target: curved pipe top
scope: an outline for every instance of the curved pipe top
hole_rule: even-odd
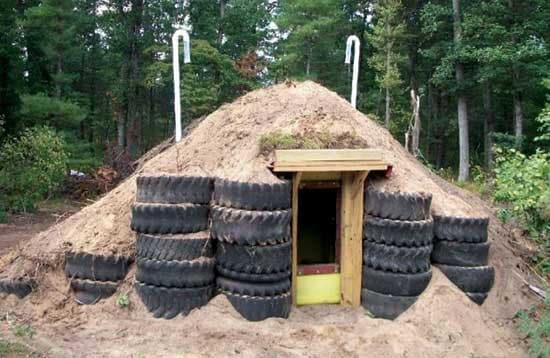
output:
[[[353,66],[353,70],[352,89],[350,101],[353,107],[356,108],[357,86],[359,70],[360,43],[359,37],[352,35],[347,38],[346,45],[346,49],[345,64],[351,64],[351,56],[352,46],[355,45],[354,57]]]

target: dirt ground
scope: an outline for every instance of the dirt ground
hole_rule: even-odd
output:
[[[117,308],[115,296],[93,307],[78,306],[69,300],[63,300],[65,315],[52,319],[33,321],[18,307],[20,302],[11,296],[5,300],[1,311],[0,336],[23,343],[33,352],[39,352],[49,357],[283,357],[510,357],[527,357],[524,339],[515,332],[513,319],[496,319],[485,309],[474,304],[461,292],[450,284],[443,274],[434,268],[434,276],[429,286],[415,305],[393,322],[369,317],[364,310],[332,305],[306,306],[292,309],[290,319],[269,319],[259,323],[247,322],[234,310],[224,296],[217,296],[206,306],[186,316],[167,321],[152,318],[145,310],[128,282],[122,290],[129,292],[130,308]],[[13,333],[30,321],[37,333],[32,337],[15,337]],[[462,312],[459,319],[456,312]]]
[[[7,253],[9,249],[19,243],[23,244],[27,240],[57,223],[62,221],[82,208],[83,204],[67,199],[54,199],[56,200],[47,201],[40,204],[36,213],[31,213],[12,215],[8,217],[7,223],[0,224],[0,256]]]
[[[431,283],[415,305],[394,321],[372,319],[363,310],[332,306],[315,306],[294,308],[288,320],[271,319],[258,323],[248,322],[240,317],[223,296],[219,296],[201,309],[169,321],[152,319],[132,289],[133,269],[128,273],[124,284],[114,296],[93,306],[78,306],[74,301],[63,273],[63,258],[66,251],[80,251],[103,254],[135,256],[135,235],[130,229],[130,208],[135,196],[135,175],[93,204],[35,236],[28,242],[0,257],[0,277],[32,277],[39,283],[39,289],[21,301],[12,296],[0,297],[0,338],[21,340],[33,351],[42,352],[49,356],[140,357],[172,356],[319,357],[381,356],[394,357],[527,357],[525,339],[516,330],[513,318],[518,310],[527,308],[539,301],[527,288],[526,282],[537,284],[537,280],[523,258],[531,254],[525,239],[497,220],[494,208],[475,195],[459,188],[436,176],[414,158],[382,127],[351,107],[347,101],[319,85],[309,81],[302,83],[287,83],[252,92],[222,107],[199,123],[185,139],[144,163],[137,174],[177,173],[191,175],[208,175],[247,181],[273,182],[278,180],[267,167],[272,159],[259,154],[259,140],[262,135],[281,130],[290,133],[303,133],[311,130],[339,135],[350,133],[363,139],[368,147],[381,148],[394,168],[391,179],[372,183],[383,190],[407,192],[429,191],[433,196],[432,214],[489,217],[490,264],[496,268],[495,284],[483,306],[476,306],[435,268]],[[128,294],[131,304],[129,309],[118,308],[116,300],[121,293]],[[37,333],[14,335],[29,323]]]

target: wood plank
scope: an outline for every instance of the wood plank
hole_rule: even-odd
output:
[[[276,161],[315,161],[338,160],[346,161],[365,160],[383,160],[383,151],[379,149],[330,149],[310,150],[306,149],[302,150],[298,149],[299,150],[275,150],[275,155]]]
[[[362,239],[363,201],[364,181],[368,173],[343,173],[342,184],[342,202],[341,249],[341,287],[342,303],[356,307],[360,306],[362,263]]]
[[[339,172],[305,172],[302,176],[302,182],[307,181],[339,181],[341,178],[341,173]]]
[[[373,162],[367,163],[353,164],[350,162],[349,164],[339,163],[334,163],[328,164],[320,163],[317,165],[312,165],[308,164],[302,165],[287,165],[286,163],[282,164],[276,163],[273,169],[274,172],[335,172],[358,171],[369,171],[380,170],[384,171],[388,168],[388,164],[381,162]]]
[[[277,161],[274,163],[274,167],[285,166],[291,167],[314,166],[338,166],[361,165],[384,164],[388,164],[384,161],[380,160],[357,160],[353,161],[333,160],[327,160],[323,161]]]
[[[292,297],[293,305],[296,305],[297,299],[298,256],[297,248],[298,248],[297,242],[298,238],[298,209],[299,187],[302,174],[301,172],[297,172],[293,175],[292,186],[292,252]]]

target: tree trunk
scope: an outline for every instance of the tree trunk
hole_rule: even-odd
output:
[[[310,64],[312,51],[311,47],[309,47],[306,63],[306,76],[310,77],[309,76],[310,74],[310,70],[311,62]]]
[[[433,157],[431,155],[432,145],[432,130],[434,122],[436,121],[439,115],[438,110],[439,110],[438,101],[438,96],[437,89],[430,83],[428,83],[428,119],[425,134],[425,149],[426,153],[425,155],[428,160]]]
[[[524,119],[523,114],[522,95],[520,86],[519,82],[521,77],[520,72],[516,64],[512,64],[512,75],[513,97],[513,110],[514,124],[515,146],[519,149],[521,146],[523,138],[523,127]],[[514,15],[516,14],[515,4],[514,0],[508,0],[508,4],[509,10],[513,17],[512,21],[512,25],[516,24],[517,22]],[[512,32],[512,42],[515,46],[518,43],[516,34]],[[517,4],[520,6],[522,4]]]
[[[143,7],[144,5],[143,0],[132,0],[131,20],[129,29],[130,35],[129,68],[128,81],[128,127],[126,143],[129,153],[132,157],[137,157],[140,149],[140,140],[141,120],[139,119],[140,113],[141,100],[140,79],[139,75],[140,69],[140,40],[142,27]]]
[[[462,63],[458,62],[455,65],[455,72],[458,89],[458,118],[459,140],[459,170],[458,181],[466,181],[469,177],[469,149],[468,126],[468,113],[466,96],[462,88],[464,79],[464,68]],[[459,48],[462,38],[462,34],[460,8],[460,0],[452,0],[453,7],[454,43],[456,48]]]
[[[391,89],[387,88],[385,90],[385,126],[389,131],[390,125],[390,103],[391,101],[390,90]]]
[[[386,90],[385,101],[385,126],[389,131],[390,125],[390,103],[391,99],[390,94],[390,90],[388,86],[384,89]],[[386,69],[386,76],[388,76],[390,72],[391,49],[391,41],[388,41],[388,44],[386,46],[386,61],[385,65]],[[386,32],[388,33],[390,32],[389,23],[390,22],[386,22]]]
[[[223,23],[223,19],[225,15],[225,0],[220,0],[220,18],[218,30],[218,37],[217,41],[218,47],[221,47],[223,41],[224,31]]]
[[[117,143],[118,153],[122,153],[125,149],[125,140],[126,136],[125,129],[125,121],[122,112],[118,111],[117,111],[116,115],[117,129]]]
[[[488,172],[491,172],[493,168],[493,156],[492,149],[493,143],[494,121],[494,112],[492,106],[492,87],[490,81],[483,81],[483,97],[484,119],[484,141],[485,163],[485,167]]]
[[[414,120],[412,130],[412,144],[411,151],[414,156],[418,156],[419,152],[420,132],[421,128],[420,109],[420,96],[417,95],[414,89],[411,92],[411,104],[413,108],[413,116]]]
[[[442,168],[446,163],[445,159],[446,149],[445,143],[446,139],[445,130],[445,126],[438,122],[438,126],[436,128],[436,139],[437,137],[435,152],[436,157],[435,160],[437,168]],[[450,103],[449,95],[441,94],[441,104],[439,109],[442,116],[448,115],[449,111]]]
[[[410,78],[411,98],[411,102],[413,117],[414,119],[412,131],[412,146],[411,151],[413,155],[417,156],[419,155],[420,137],[421,126],[420,109],[420,96],[418,96],[418,89],[416,76],[417,58],[417,49],[418,47],[416,41],[413,37],[413,41],[409,48],[409,56]]]
[[[520,148],[522,143],[523,137],[523,125],[524,121],[522,99],[522,94],[518,87],[519,73],[515,68],[513,74],[513,97],[514,119],[514,124],[515,144],[517,148]]]

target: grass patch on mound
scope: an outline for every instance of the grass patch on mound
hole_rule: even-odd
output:
[[[0,357],[30,357],[32,353],[23,345],[19,343],[6,341],[4,340],[0,340]]]
[[[275,150],[280,149],[349,149],[368,148],[367,142],[362,138],[351,132],[336,133],[332,133],[328,131],[306,131],[303,133],[288,133],[278,130],[262,135],[260,139],[260,154],[267,156]]]

